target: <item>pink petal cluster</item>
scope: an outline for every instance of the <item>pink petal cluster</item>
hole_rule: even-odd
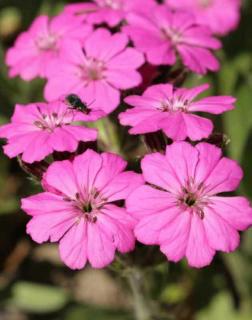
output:
[[[210,136],[213,130],[213,122],[204,117],[204,113],[221,114],[234,108],[235,98],[228,96],[197,97],[210,87],[206,84],[191,88],[176,88],[184,79],[177,74],[182,70],[185,74],[189,71],[200,74],[218,70],[220,66],[213,52],[221,48],[221,43],[213,34],[224,35],[236,28],[239,20],[241,0],[94,0],[67,5],[61,14],[55,17],[40,16],[35,19],[30,28],[18,37],[13,47],[7,51],[6,60],[11,78],[18,75],[26,81],[37,77],[47,78],[44,95],[48,103],[34,103],[16,106],[10,123],[0,126],[0,138],[5,138],[4,153],[11,158],[19,156],[27,164],[45,160],[51,162],[40,183],[45,191],[22,200],[22,209],[32,218],[27,226],[27,232],[35,242],[41,243],[49,241],[59,243],[60,257],[67,266],[73,269],[81,269],[89,262],[93,268],[103,268],[114,260],[116,252],[125,253],[134,250],[136,239],[145,245],[158,245],[169,260],[176,262],[186,257],[190,266],[199,268],[209,265],[217,251],[232,252],[239,246],[239,233],[252,225],[252,210],[246,198],[221,194],[234,191],[238,187],[243,175],[241,168],[235,161],[222,156],[221,149],[207,143],[187,143],[182,140],[199,141]],[[122,96],[127,104],[133,107],[119,114],[120,125],[130,126],[129,134],[145,134],[160,131],[175,142],[166,148],[166,154],[156,153],[148,154],[141,161],[143,175],[126,170],[127,164],[120,156],[110,153],[98,153],[89,149],[81,155],[73,156],[79,153],[80,142],[88,142],[97,140],[97,130],[82,126],[81,122],[95,121],[115,110],[122,103]],[[70,152],[68,160],[53,162],[56,152]],[[170,78],[175,85],[161,82]]]
[[[178,0],[166,0],[166,3],[172,8],[178,9],[187,10],[191,11],[195,16],[198,22],[205,25],[209,26],[214,33],[221,35],[225,35],[237,28],[240,18],[240,12],[241,0]]]
[[[206,112],[214,114],[219,114],[233,109],[236,99],[230,96],[216,96],[206,97],[195,101],[195,98],[209,87],[207,84],[190,89],[182,88],[176,89],[170,84],[159,84],[148,87],[142,96],[128,96],[124,101],[134,107],[119,115],[120,123],[132,127],[129,132],[132,134],[144,134],[161,130],[170,138],[176,141],[181,140],[185,140],[187,137],[194,141],[206,138],[212,133],[213,127],[212,121],[194,114],[196,112]]]
[[[20,34],[17,39],[14,46],[7,51],[6,60],[6,64],[10,67],[9,76],[12,77],[19,75],[25,80],[30,80],[36,77],[47,77],[58,63],[62,48],[67,45],[70,48],[76,45],[75,41],[83,41],[92,30],[91,25],[83,25],[81,21],[69,15],[64,14],[55,17],[50,20],[48,16],[40,16],[35,19],[31,26],[27,31]]]
[[[83,126],[73,124],[74,121],[94,121],[103,114],[98,112],[87,115],[72,109],[67,105],[60,101],[55,101],[50,103],[33,103],[26,105],[16,105],[14,113],[11,119],[11,123],[0,127],[0,137],[7,139],[7,143],[4,147],[4,153],[11,158],[21,155],[24,162],[31,163],[42,160],[47,156],[51,154],[55,151],[62,152],[75,152],[80,141],[94,141],[98,138],[96,129],[86,128]]]
[[[112,35],[108,30],[101,28],[93,32],[84,43],[83,47],[79,44],[65,51],[58,67],[49,79],[45,89],[45,96],[47,100],[53,100],[58,98],[62,95],[72,93],[76,94],[84,101],[89,104],[91,109],[97,110],[102,110],[107,113],[111,112],[119,105],[121,90],[129,89],[138,86],[142,80],[140,73],[136,69],[144,63],[144,56],[134,48],[126,48],[129,41],[127,35],[120,33],[116,33]],[[62,81],[62,79],[67,79],[67,81]]]
[[[144,0],[144,6],[143,4],[143,0],[94,0],[94,2],[89,2],[72,4],[65,6],[64,12],[71,14],[76,17],[80,17],[84,21],[91,24],[96,24],[107,23],[110,27],[114,27],[127,18],[127,14],[132,12],[149,13],[156,4],[155,0]]]
[[[252,209],[245,197],[217,195],[220,193],[234,191],[239,184],[242,177],[242,171],[235,161],[222,157],[220,149],[207,143],[201,143],[194,147],[185,142],[177,142],[167,147],[165,156],[159,153],[147,155],[142,161],[142,169],[144,178],[147,184],[136,189],[129,197],[126,202],[127,211],[138,220],[135,230],[135,235],[140,242],[149,245],[160,245],[161,250],[169,260],[177,262],[185,256],[190,266],[195,267],[202,267],[210,264],[216,251],[230,252],[236,249],[239,244],[239,231],[244,230],[252,225]]]
[[[192,71],[201,74],[205,74],[208,70],[215,71],[219,70],[219,65],[218,61],[210,50],[215,50],[220,48],[221,44],[212,34],[210,30],[206,27],[198,24],[191,13],[180,11],[171,11],[166,5],[157,5],[149,15],[129,14],[127,20],[129,25],[122,28],[130,37],[134,43],[136,48],[146,54],[148,62],[154,65],[174,65],[177,60],[177,55],[179,56],[186,67]]]
[[[135,221],[124,208],[117,205],[116,201],[125,199],[134,189],[143,183],[141,175],[129,171],[123,172],[127,163],[118,156],[110,153],[104,153],[100,155],[89,149],[83,154],[76,157],[72,162],[68,161],[54,162],[45,174],[44,179],[50,190],[27,198],[22,200],[22,209],[33,217],[27,226],[27,231],[36,242],[41,243],[46,241],[59,242],[59,249],[61,258],[67,266],[73,269],[82,269],[88,261],[95,268],[103,268],[113,261],[116,250],[125,253],[134,249],[135,239],[133,232]]]

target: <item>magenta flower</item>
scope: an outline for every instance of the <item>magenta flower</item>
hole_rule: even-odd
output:
[[[47,77],[55,67],[58,61],[62,49],[67,43],[70,48],[76,45],[75,41],[83,41],[92,30],[92,26],[86,25],[84,26],[80,20],[76,19],[69,15],[64,14],[51,19],[50,21],[48,16],[40,16],[35,19],[28,31],[22,33],[17,39],[14,46],[7,51],[6,60],[6,64],[10,67],[9,76],[12,77],[19,75],[25,80],[30,80],[36,77]]]
[[[191,11],[195,16],[198,22],[205,25],[209,26],[214,33],[221,35],[225,35],[237,28],[240,18],[240,12],[241,0],[179,0],[181,1],[173,0],[166,0],[166,2],[171,8],[186,9]]]
[[[242,170],[235,161],[221,156],[221,149],[206,143],[201,143],[194,147],[185,142],[177,142],[167,147],[165,156],[158,153],[147,155],[142,161],[142,167],[144,178],[149,185],[140,186],[129,197],[126,203],[127,211],[139,220],[134,232],[138,240],[145,244],[157,244],[169,260],[176,262],[186,257],[190,266],[197,267],[202,267],[210,264],[216,251],[230,252],[236,249],[239,244],[239,235],[237,231],[244,230],[252,225],[252,209],[245,198],[237,196],[230,197],[218,196],[219,193],[234,191],[237,187],[242,177]]]
[[[147,13],[151,12],[152,8],[156,5],[155,0],[144,0],[144,6],[142,0],[94,0],[94,2],[89,2],[72,4],[65,6],[64,12],[71,14],[75,16],[80,17],[85,21],[91,24],[96,24],[107,23],[111,28],[117,25],[127,17],[127,14],[132,12]]]
[[[44,177],[46,184],[50,186],[50,190],[22,200],[22,209],[33,217],[27,226],[27,232],[35,242],[41,243],[46,241],[59,242],[59,249],[61,258],[67,266],[73,269],[82,269],[88,260],[93,268],[102,268],[113,261],[116,250],[125,253],[134,249],[135,239],[133,232],[135,221],[126,211],[124,207],[120,207],[115,203],[119,200],[123,200],[137,187],[143,183],[141,175],[129,171],[123,172],[126,166],[126,162],[116,155],[108,153],[98,154],[90,149],[83,154],[76,157],[72,162],[68,161],[54,162],[49,168]]]
[[[45,96],[47,100],[53,100],[58,98],[62,95],[73,93],[79,95],[83,101],[89,104],[92,109],[101,109],[107,113],[112,111],[120,104],[120,90],[126,90],[137,86],[141,83],[142,79],[139,73],[135,70],[144,63],[144,59],[143,55],[133,48],[126,48],[128,43],[128,39],[126,35],[120,33],[112,34],[107,29],[96,29],[84,43],[84,49],[79,44],[66,51],[62,58],[60,64],[53,75],[49,79],[45,89]],[[67,81],[62,81],[62,79],[67,79]]]
[[[130,24],[122,29],[130,36],[137,49],[145,53],[148,61],[154,65],[175,65],[177,58],[177,53],[185,66],[194,72],[201,74],[205,74],[207,70],[216,71],[219,69],[219,63],[210,50],[221,48],[221,43],[217,39],[213,37],[210,31],[207,27],[198,24],[190,13],[178,11],[174,12],[170,11],[168,7],[164,5],[159,5],[147,16],[135,14],[129,14],[127,21]]]
[[[77,121],[93,121],[100,117],[103,113],[95,112],[91,112],[87,115],[69,108],[67,105],[59,101],[48,103],[34,103],[26,105],[16,105],[14,114],[10,123],[0,127],[0,138],[7,138],[7,145],[4,146],[4,153],[11,158],[21,155],[24,162],[31,163],[36,161],[40,161],[55,151],[62,152],[66,151],[73,152],[77,149],[79,141],[93,141],[97,139],[97,130],[77,125],[73,125],[72,122]]]
[[[233,104],[236,99],[230,96],[214,96],[208,97],[195,101],[196,96],[210,87],[206,84],[190,89],[183,88],[175,89],[171,84],[160,84],[149,87],[142,96],[128,96],[125,100],[125,102],[135,107],[119,114],[120,124],[132,126],[129,132],[132,134],[144,134],[161,130],[170,138],[176,141],[180,140],[184,140],[188,137],[192,140],[200,140],[209,136],[213,129],[213,124],[210,120],[194,114],[196,112],[206,112],[214,114],[220,114],[234,108]]]

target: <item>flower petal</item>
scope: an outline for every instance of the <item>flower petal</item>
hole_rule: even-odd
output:
[[[42,243],[48,241],[55,242],[59,241],[70,228],[75,224],[76,220],[76,214],[73,209],[68,211],[65,208],[64,210],[42,214],[34,216],[27,225],[26,232],[30,235],[32,239],[38,243]]]
[[[195,115],[191,114],[183,114],[183,118],[185,123],[187,135],[190,139],[194,141],[201,140],[201,139],[209,137],[213,130],[213,125],[211,120]]]
[[[126,207],[128,212],[134,217],[138,219],[144,218],[146,216],[156,214],[163,211],[167,210],[172,207],[173,207],[176,200],[170,193],[159,190],[147,185],[139,186],[134,192],[132,192],[126,200]]]
[[[160,248],[163,253],[167,256],[168,260],[176,262],[183,258],[185,255],[187,247],[190,230],[191,222],[191,216],[190,212],[186,212],[178,211],[178,209],[174,209],[174,219],[170,220],[170,221],[161,231],[159,238],[159,243],[161,244]],[[176,216],[175,214],[176,211]]]
[[[90,108],[97,110],[102,110],[107,114],[113,111],[119,105],[120,101],[120,93],[119,89],[116,89],[105,80],[98,80],[100,81],[90,82],[80,94],[80,97],[84,100],[82,101],[86,101],[90,104]]]
[[[126,48],[125,50],[116,55],[111,58],[107,64],[108,67],[113,70],[113,69],[118,70],[127,69],[125,70],[132,69],[136,69],[140,67],[145,61],[143,54],[133,48]]]
[[[65,126],[64,129],[66,131],[70,134],[78,141],[82,141],[86,142],[91,141],[95,141],[97,138],[97,133],[98,133],[96,129],[88,128],[86,128],[82,126],[77,126],[67,125],[69,126]]]
[[[97,219],[97,223],[88,223],[88,244],[87,251],[88,259],[90,263],[93,268],[103,268],[108,265],[113,261],[115,253],[116,246],[111,237],[104,233],[102,225],[99,224]]]
[[[200,74],[204,74],[209,70],[214,71],[218,71],[220,67],[220,65],[218,61],[210,51],[204,48],[201,48],[193,46],[193,47],[186,45],[183,44],[176,47],[179,53],[180,54],[184,64],[191,70],[195,72]]]
[[[51,187],[55,189],[64,195],[68,196],[71,200],[76,198],[76,194],[79,193],[79,190],[75,174],[72,163],[68,160],[64,160],[66,161],[60,161],[52,163],[45,174],[44,177],[45,182]]]
[[[75,223],[73,227],[69,230],[61,240],[59,246],[60,256],[61,258],[67,266],[74,270],[78,269],[82,269],[85,265],[87,261],[87,222],[83,219],[79,219],[79,223]]]
[[[200,143],[196,145],[196,148],[199,152],[199,161],[196,168],[195,175],[195,179],[198,184],[204,182],[206,178],[211,175],[212,170],[213,170],[220,160],[222,154],[221,149],[215,146],[208,143]]]
[[[191,225],[188,241],[186,252],[186,256],[188,261],[188,264],[193,267],[200,268],[209,265],[211,262],[215,253],[214,249],[209,246],[208,240],[206,236],[204,225],[202,221],[197,214],[192,214]]]
[[[63,128],[57,128],[51,133],[49,142],[51,146],[55,151],[62,152],[66,151],[70,152],[74,152],[77,148],[78,146],[78,142],[72,134]]]
[[[45,192],[24,198],[21,201],[22,204],[21,207],[26,213],[32,216],[34,216],[44,214],[50,214],[51,212],[64,211],[64,210],[68,211],[72,208],[72,204],[70,202],[64,201],[63,197],[49,192]]]
[[[199,154],[197,150],[193,146],[186,142],[176,142],[166,148],[166,161],[170,167],[170,171],[171,171],[174,177],[177,177],[183,187],[187,185],[187,184],[195,174],[195,172],[198,162],[199,158]],[[173,187],[173,193],[176,188]]]
[[[180,208],[173,206],[173,207],[157,212],[148,215],[142,218],[138,223],[135,228],[135,233],[137,240],[145,244],[150,245],[161,244],[164,242],[159,237],[164,233],[168,237],[169,233],[174,234],[174,229],[170,231],[169,227],[176,218],[181,212]]]
[[[167,136],[172,139],[172,140],[177,141],[185,140],[188,135],[187,131],[187,127],[185,122],[185,118],[182,113],[178,112],[173,112],[175,113],[170,113],[166,118],[166,119],[160,121],[160,126],[166,135]]]
[[[219,197],[211,197],[209,206],[213,210],[224,220],[231,226],[236,229],[241,231],[245,230],[252,225],[252,209],[250,205],[248,200],[244,197],[223,197],[217,196]]]
[[[23,153],[22,157],[23,161],[27,162],[28,163],[32,163],[36,161],[40,161],[42,160],[53,152],[53,150],[49,143],[49,133],[44,132],[40,131],[41,132],[37,132],[36,138],[35,136],[33,140],[31,136],[29,138],[30,142],[27,146]],[[10,144],[10,139],[9,142]]]
[[[144,183],[142,176],[142,175],[136,173],[131,171],[126,171],[119,174],[114,178],[112,178],[110,182],[105,186],[103,188],[101,191],[102,195],[106,198],[108,202],[112,202],[120,200],[125,199],[138,187]]]
[[[102,209],[102,214],[99,218],[99,222],[101,226],[111,238],[119,252],[124,253],[128,252],[133,250],[135,246],[135,237],[133,232],[133,228],[134,224],[132,220],[130,224],[126,222],[130,220],[130,216],[127,213],[125,209],[121,208],[112,205]],[[126,218],[125,221],[116,217],[118,213],[120,217],[124,216]]]
[[[234,108],[234,104],[236,100],[236,99],[230,96],[213,96],[205,98],[204,98],[198,101],[192,103],[189,107],[190,112],[207,112],[213,114],[221,114],[227,111],[235,109]]]
[[[204,208],[205,215],[203,221],[208,242],[211,247],[216,250],[220,250],[226,252],[232,252],[238,247],[240,238],[238,232],[223,219],[219,215],[219,214],[209,207]]]
[[[126,69],[112,69],[106,71],[106,77],[108,82],[113,86],[122,90],[126,90],[131,88],[136,87],[141,84],[142,80],[140,73],[134,70]]]
[[[205,187],[205,193],[210,194],[208,195],[213,195],[217,194],[221,192],[227,192],[234,191],[238,186],[243,176],[243,172],[239,165],[238,165],[236,161],[223,157],[214,168],[211,173],[206,179],[204,183]]]
[[[141,165],[143,173],[144,179],[148,182],[154,185],[162,188],[171,192],[180,191],[181,185],[180,177],[176,175],[176,173],[167,160],[165,156],[159,153],[153,153],[145,156],[141,162]]]
[[[88,193],[92,191],[92,190],[95,185],[95,181],[99,171],[101,170],[102,166],[102,157],[97,153],[92,150],[88,149],[86,152],[79,156],[75,157],[74,161],[73,162],[73,166],[74,174],[78,183],[78,188],[80,191],[84,191],[84,190]]]
[[[100,190],[110,183],[112,179],[116,177],[119,174],[126,168],[127,164],[127,162],[117,155],[112,153],[104,153],[101,155],[102,161],[102,166],[97,175],[95,181],[95,187],[99,190]]]
[[[90,35],[86,40],[84,45],[87,56],[99,59],[103,61],[108,61],[114,56],[125,48],[128,42],[128,38],[125,34],[119,33],[112,35],[108,30],[103,28],[99,28]]]

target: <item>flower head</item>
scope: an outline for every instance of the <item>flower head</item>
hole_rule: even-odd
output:
[[[67,266],[73,269],[82,269],[88,261],[95,268],[102,268],[109,264],[113,261],[116,250],[123,253],[133,250],[135,242],[133,231],[135,220],[126,212],[125,208],[120,207],[115,203],[119,200],[123,200],[137,187],[142,184],[142,176],[130,171],[123,172],[126,166],[126,162],[116,155],[108,153],[100,155],[88,149],[84,154],[76,157],[72,162],[68,161],[54,162],[49,168],[44,177],[45,184],[49,186],[49,190],[34,196],[29,197],[22,200],[22,209],[33,217],[27,226],[27,231],[36,242],[41,243],[46,241],[59,242],[59,249],[61,258]]]
[[[179,0],[181,1],[173,0],[166,0],[166,3],[172,8],[187,10],[191,11],[195,16],[198,22],[211,28],[212,31],[216,34],[225,35],[231,31],[237,28],[240,18],[240,12],[241,0]]]
[[[7,143],[4,147],[4,153],[11,158],[21,155],[24,162],[31,163],[41,160],[55,151],[62,152],[66,151],[71,152],[75,152],[80,141],[94,141],[97,137],[97,131],[94,129],[86,128],[82,126],[71,124],[75,121],[93,121],[100,117],[103,113],[95,112],[91,112],[87,115],[72,109],[66,104],[60,101],[48,103],[34,103],[26,105],[16,105],[14,114],[10,123],[0,127],[0,138],[7,138]]]
[[[197,24],[195,19],[189,12],[175,11],[170,11],[168,7],[164,5],[158,5],[149,15],[129,14],[127,21],[129,25],[124,27],[124,31],[128,34],[133,41],[137,49],[145,53],[148,61],[152,64],[157,65],[175,65],[177,58],[177,54],[180,58],[185,66],[194,72],[201,74],[205,74],[207,70],[216,71],[219,69],[219,63],[210,50],[220,49],[221,43],[215,38],[207,27]]]
[[[107,29],[96,29],[88,38],[85,42],[83,49],[81,44],[77,45],[70,50],[66,50],[59,67],[49,79],[45,89],[45,96],[47,100],[52,100],[56,99],[62,95],[72,93],[79,95],[82,100],[90,104],[90,108],[95,109],[101,109],[107,113],[112,111],[120,104],[120,90],[130,89],[140,84],[142,79],[139,73],[135,70],[144,63],[144,59],[143,55],[133,48],[126,48],[128,43],[128,39],[126,35],[119,33],[112,35]],[[67,81],[62,81],[63,78],[67,78]]]
[[[22,33],[17,39],[14,46],[7,51],[6,59],[6,63],[10,68],[9,76],[13,77],[19,75],[25,80],[30,80],[36,77],[46,77],[54,70],[60,56],[62,48],[67,43],[70,48],[76,45],[75,41],[83,41],[92,30],[92,26],[86,25],[84,26],[80,20],[76,19],[69,15],[64,14],[53,18],[50,20],[48,16],[40,16],[35,19],[28,31]]]
[[[225,197],[219,193],[234,191],[239,184],[242,177],[242,171],[235,161],[221,156],[221,149],[206,143],[201,143],[194,147],[185,142],[177,142],[167,147],[166,154],[162,155],[158,153],[147,155],[142,161],[143,175],[148,185],[140,186],[128,198],[126,204],[127,210],[139,221],[135,229],[135,235],[140,242],[147,244],[157,244],[169,260],[176,262],[186,257],[190,266],[197,267],[202,267],[210,264],[216,251],[230,252],[236,249],[239,244],[239,231],[244,230],[252,225],[252,209],[246,199],[242,197]]]
[[[156,4],[154,0],[145,0],[144,7],[142,0],[94,0],[93,4],[89,2],[85,3],[72,4],[65,6],[64,12],[71,14],[75,16],[80,17],[85,21],[92,24],[96,24],[107,23],[111,27],[118,25],[122,21],[127,18],[127,14],[131,12],[149,13]]]
[[[120,114],[119,118],[122,125],[129,125],[133,127],[128,131],[132,134],[141,134],[153,132],[161,130],[170,138],[174,140],[184,140],[188,137],[192,140],[200,140],[209,136],[213,129],[213,125],[211,121],[207,119],[194,114],[196,112],[206,112],[214,114],[220,114],[234,108],[233,104],[236,99],[230,96],[214,96],[208,97],[194,101],[199,94],[207,89],[209,85],[203,85],[190,89],[183,88],[175,89],[171,84],[162,84],[149,87],[142,96],[128,96],[125,100],[125,102],[135,107]]]

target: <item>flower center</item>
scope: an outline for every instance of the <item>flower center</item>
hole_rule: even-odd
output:
[[[162,34],[164,38],[169,40],[175,45],[179,43],[182,39],[182,34],[177,30],[173,29],[169,27],[165,27],[161,29]]]
[[[187,101],[183,101],[177,98],[172,98],[164,100],[161,102],[161,106],[158,107],[158,109],[164,112],[176,112],[180,111],[183,112],[187,112],[188,104],[188,102]]]
[[[83,195],[82,193],[78,193],[75,195],[75,199],[66,199],[66,201],[68,201],[72,202],[74,207],[78,209],[80,213],[78,220],[82,218],[83,218],[88,222],[95,223],[97,220],[101,209],[107,201],[96,189],[94,189],[87,193],[84,189]]]
[[[199,184],[199,185],[195,184],[192,178],[191,178],[184,188],[182,190],[178,198],[178,201],[181,206],[185,209],[190,209],[192,213],[193,213],[197,214],[202,220],[204,217],[204,207],[208,204],[208,200],[206,196],[204,194],[204,188],[203,184]]]
[[[81,66],[81,77],[86,81],[95,81],[103,79],[105,77],[104,74],[105,69],[106,71],[105,63],[96,59],[92,58],[89,58],[84,66]]]
[[[54,112],[49,114],[43,113],[40,107],[38,105],[37,107],[39,114],[39,115],[37,119],[33,124],[40,129],[46,131],[53,132],[54,129],[63,125],[68,125],[72,122],[74,118],[74,114],[72,110],[66,110],[63,114],[59,114]]]
[[[185,197],[184,201],[187,206],[191,207],[195,205],[196,204],[196,200],[197,200],[194,194],[190,194],[190,193]]]
[[[39,49],[39,50],[43,51],[56,50],[57,48],[57,38],[56,36],[52,34],[47,34],[49,35],[43,35],[39,36],[36,40],[36,44]]]
[[[83,212],[86,213],[91,213],[93,209],[92,206],[93,205],[89,202],[88,202],[84,204],[82,208]]]
[[[211,6],[213,1],[214,0],[198,0],[198,4],[199,2],[200,7],[207,8]]]
[[[102,5],[106,7],[108,7],[114,10],[117,10],[122,9],[123,4],[122,1],[123,0],[103,0],[103,4]]]

